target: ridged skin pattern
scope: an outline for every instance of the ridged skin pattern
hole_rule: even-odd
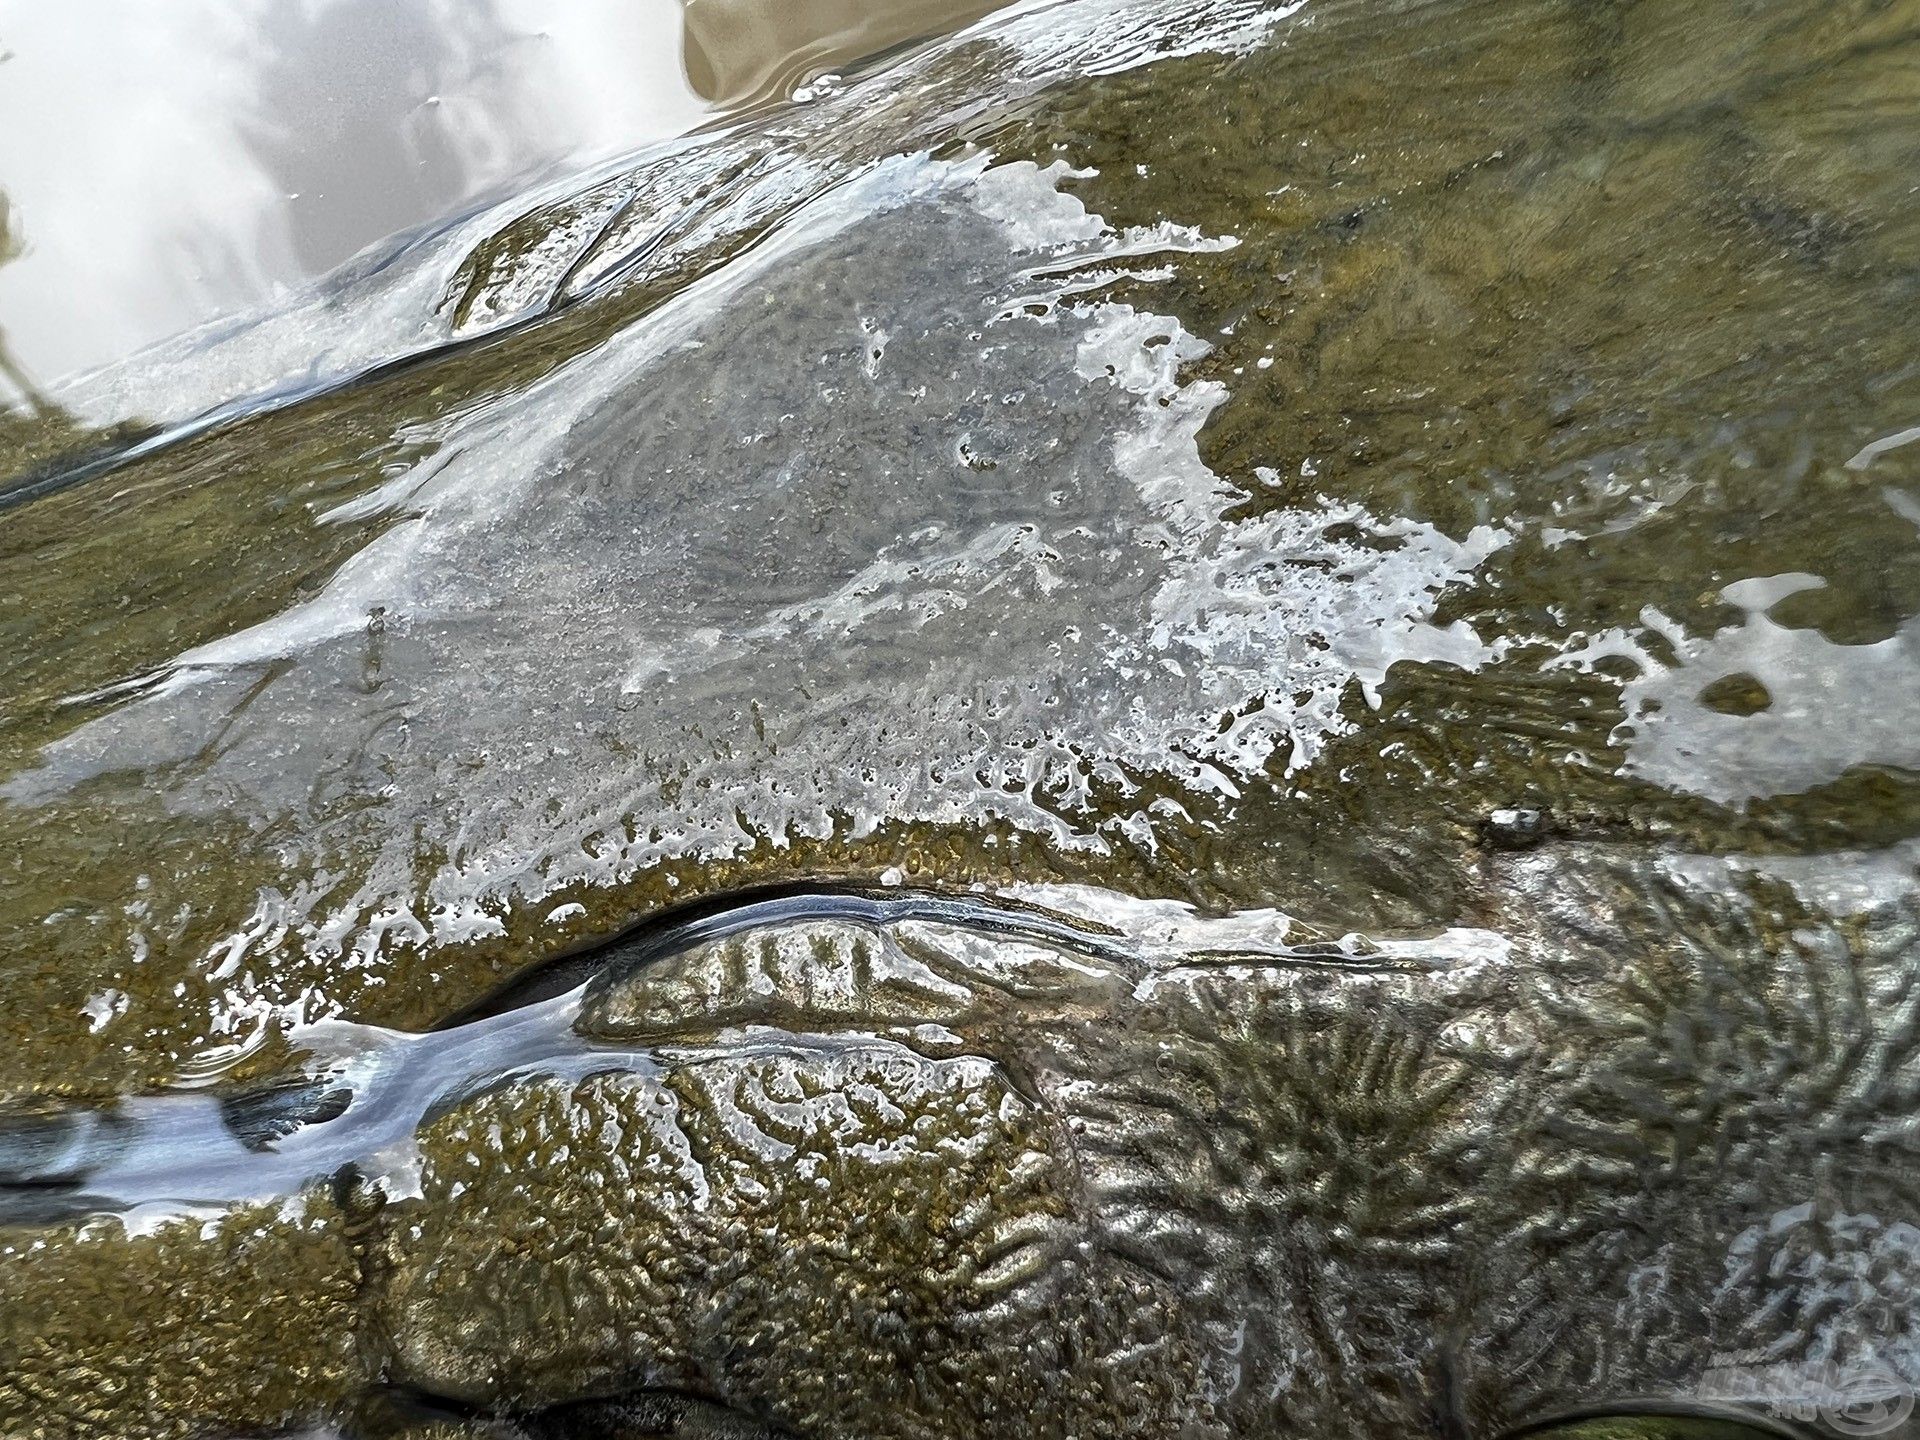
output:
[[[329,1416],[352,1433],[395,1433],[368,1396],[402,1394],[442,1416],[420,1434],[792,1434],[829,1440],[967,1440],[971,1437],[1491,1437],[1556,1412],[1727,1397],[1732,1376],[1763,1409],[1815,1371],[1920,1384],[1919,984],[1912,913],[1891,901],[1821,917],[1779,883],[1596,850],[1504,859],[1487,870],[1481,942],[1314,955],[1240,937],[1234,952],[1102,942],[1070,947],[940,923],[812,920],[751,930],[590,986],[575,1022],[589,1057],[564,1073],[515,1073],[440,1109],[380,1182],[336,1183],[335,1227],[354,1293],[331,1314],[356,1340],[359,1377],[254,1375],[230,1396],[211,1395],[191,1367],[123,1378],[119,1394],[77,1405],[85,1345],[11,1347],[0,1397],[13,1434],[194,1433],[181,1396],[235,1427]],[[40,1284],[139,1274],[126,1249],[174,1245],[186,1270],[223,1256],[222,1228],[163,1227],[147,1240],[51,1244],[0,1269],[15,1301]],[[220,1344],[216,1320],[193,1311],[174,1320]],[[316,1201],[274,1233],[325,1222]]]

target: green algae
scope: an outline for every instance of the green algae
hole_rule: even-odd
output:
[[[1243,240],[1233,251],[1192,257],[1151,291],[1215,347],[1193,370],[1229,388],[1200,441],[1209,466],[1244,489],[1250,512],[1327,495],[1431,521],[1450,533],[1502,522],[1518,532],[1439,612],[1510,648],[1474,673],[1403,664],[1321,767],[1351,848],[1411,846],[1437,871],[1476,812],[1503,804],[1549,808],[1578,830],[1682,834],[1706,848],[1827,846],[1848,821],[1795,825],[1792,796],[1769,802],[1765,818],[1702,806],[1619,773],[1619,701],[1605,678],[1550,663],[1581,638],[1635,623],[1647,607],[1699,631],[1728,613],[1718,589],[1740,575],[1802,570],[1827,582],[1778,606],[1775,617],[1849,645],[1877,642],[1920,608],[1920,535],[1884,496],[1915,476],[1913,451],[1865,476],[1846,462],[1920,406],[1920,379],[1901,323],[1920,286],[1911,209],[1893,198],[1915,166],[1912,11],[1875,4],[1809,11],[1541,4],[1329,6],[1281,44],[1241,60],[1182,60],[1071,95],[1001,144],[1097,169],[1073,185],[1089,206],[1119,222],[1171,217]],[[1920,814],[1903,800],[1895,818],[1855,816],[1864,834],[1910,833]],[[1295,781],[1295,798],[1324,789],[1312,771]],[[1871,144],[1847,136],[1872,113]],[[1255,834],[1306,819],[1294,808]]]
[[[1861,771],[1811,797],[1777,796],[1740,813],[1623,774],[1621,670],[1555,664],[1566,649],[1652,609],[1698,633],[1731,616],[1719,587],[1749,574],[1803,571],[1827,582],[1784,601],[1776,616],[1853,645],[1878,639],[1920,609],[1920,535],[1883,498],[1912,476],[1920,448],[1889,453],[1865,477],[1845,462],[1920,409],[1920,385],[1902,320],[1920,284],[1899,178],[1912,171],[1911,14],[1903,5],[1743,11],[1537,2],[1323,6],[1252,56],[1184,58],[1058,90],[1014,123],[976,116],[966,133],[1004,157],[1060,158],[1098,171],[1070,184],[1114,224],[1172,220],[1240,240],[1133,292],[1213,345],[1189,372],[1227,387],[1200,445],[1247,515],[1331,497],[1463,535],[1474,525],[1506,525],[1513,539],[1444,599],[1436,623],[1462,621],[1499,654],[1475,670],[1402,662],[1370,705],[1355,686],[1343,710],[1351,728],[1316,765],[1216,804],[1146,774],[1127,779],[1185,811],[1156,828],[1154,847],[1083,856],[996,824],[884,826],[877,836],[758,844],[743,861],[676,864],[499,908],[505,934],[421,950],[397,932],[373,944],[380,964],[359,979],[270,926],[249,959],[282,1007],[311,985],[358,1018],[414,1026],[455,1009],[518,967],[673,901],[759,880],[875,876],[892,866],[947,883],[1072,878],[1224,906],[1275,903],[1332,926],[1444,923],[1471,903],[1465,867],[1489,809],[1536,807],[1556,834],[1676,836],[1713,851],[1820,849],[1920,831],[1909,793]],[[297,604],[403,514],[318,521],[433,455],[448,419],[525,387],[686,286],[683,270],[287,409],[233,422],[11,511],[0,545],[0,766],[16,772],[48,743],[129,697],[171,657]],[[238,816],[183,815],[104,782],[32,807],[0,806],[9,835],[4,930],[8,989],[44,999],[10,1014],[17,1050],[0,1089],[92,1093],[160,1084],[208,1047],[246,1038],[209,1033],[218,949],[264,893],[289,893],[319,914],[353,896],[353,874],[289,874],[280,836]],[[463,315],[487,269],[509,271],[547,232],[531,218],[474,259]],[[108,987],[135,997],[136,1025],[90,1030],[81,1007]],[[544,914],[576,903],[586,911],[548,928]]]
[[[1226,388],[1199,441],[1236,514],[1261,515],[1329,496],[1460,536],[1483,524],[1513,533],[1437,611],[1501,651],[1476,668],[1403,661],[1370,700],[1353,685],[1341,711],[1351,727],[1309,768],[1207,800],[1148,773],[1126,783],[1182,809],[1145,844],[1076,852],[1000,822],[839,824],[827,840],[766,835],[741,856],[678,861],[497,906],[498,934],[427,948],[397,933],[327,952],[268,925],[247,959],[264,1019],[237,1034],[210,1021],[227,998],[219,951],[262,892],[292,892],[318,913],[352,900],[356,875],[289,873],[285,836],[235,815],[182,814],[106,781],[28,808],[0,801],[1,1099],[156,1089],[205,1068],[267,1074],[290,1060],[278,1030],[310,989],[355,1019],[422,1030],[518,970],[667,906],[773,881],[871,881],[892,868],[917,885],[1082,881],[1221,908],[1277,905],[1329,931],[1428,928],[1494,913],[1482,824],[1499,807],[1541,810],[1548,857],[1568,838],[1674,843],[1712,854],[1795,856],[1885,846],[1920,835],[1920,790],[1901,764],[1863,761],[1833,782],[1733,809],[1629,773],[1625,658],[1560,663],[1594,635],[1625,629],[1657,656],[1672,642],[1639,627],[1649,608],[1696,636],[1737,620],[1727,583],[1795,571],[1827,582],[1781,600],[1772,618],[1850,646],[1880,643],[1920,612],[1920,533],[1887,496],[1920,492],[1920,445],[1849,463],[1920,414],[1909,319],[1920,289],[1911,177],[1920,170],[1914,5],[1474,4],[1323,5],[1279,44],[1240,58],[1196,56],[1060,88],[1020,115],[970,121],[966,138],[998,154],[1096,169],[1065,184],[1115,225],[1171,221],[1239,239],[1234,250],[1181,256],[1171,277],[1102,291],[1172,315],[1213,347],[1187,374]],[[432,457],[450,419],[520,390],[617,334],[692,279],[686,270],[276,412],[240,419],[6,511],[0,557],[0,772],[13,774],[177,655],[305,600],[398,517],[318,520]],[[542,1223],[528,1167],[568,1187],[619,1188],[558,1153],[574,1125],[639,1119],[633,1083],[607,1077],[575,1092],[496,1096],[429,1133],[428,1200],[419,1251],[394,1243],[383,1259],[413,1315],[407,1371],[463,1395],[533,1404],[612,1383],[639,1335],[662,1357],[701,1318],[670,1265],[781,1267],[794,1237],[847,1257],[937,1189],[937,1166],[877,1187],[869,1214],[774,1208],[655,1273],[634,1256],[663,1221],[626,1212],[577,1245]],[[207,1238],[190,1225],[0,1255],[13,1406],[66,1405],[77,1380],[170,1390],[155,1433],[270,1423],[345,1403],[360,1384],[357,1306],[365,1259],[316,1200],[299,1226],[239,1211]],[[1789,964],[1805,910],[1775,887],[1757,929],[1704,930],[1593,1048],[1679,1025],[1746,977],[1702,977],[1687,957],[1727,945]],[[124,439],[9,415],[0,450],[17,477]],[[552,1313],[546,1280],[568,1262],[655,1288]],[[1764,1125],[1718,1111],[1657,1132],[1670,1159],[1753,1138]],[[1314,1150],[1335,1173],[1395,1133],[1358,1100]],[[1569,1439],[1724,1440],[1709,1421],[1583,1421]],[[1764,715],[1765,675],[1702,700],[1731,717]],[[513,1152],[466,1164],[473,1129],[508,1111]],[[547,232],[532,222],[473,261],[511,271]],[[601,1337],[591,1363],[537,1349],[572,1326]],[[838,1314],[817,1296],[788,1332],[837,1336]],[[109,988],[130,996],[125,1016],[95,1028],[85,1007]],[[1766,1042],[1791,1053],[1833,1043],[1782,1023]],[[941,1340],[931,1297],[900,1343]],[[1635,932],[1634,946],[1673,946],[1664,913]],[[873,1361],[826,1345],[820,1374]],[[959,1352],[951,1384],[987,1384]],[[421,891],[444,853],[422,845]]]
[[[212,1217],[171,1219],[146,1235],[125,1234],[118,1221],[104,1220],[87,1233],[0,1228],[0,1432],[12,1435],[123,1434],[136,1422],[145,1436],[183,1437],[275,1427],[345,1403],[362,1381],[358,1314],[363,1274],[358,1237],[350,1220],[317,1192],[287,1206],[239,1207]]]

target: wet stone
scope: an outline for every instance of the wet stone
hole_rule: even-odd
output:
[[[860,1440],[1033,1436],[1498,1437],[1550,1416],[1726,1402],[1756,1414],[1826,1376],[1920,1389],[1915,1043],[1920,992],[1920,435],[1917,26],[1914,0],[1598,5],[1581,0],[1073,0],[930,41],[738,123],[515,193],[269,314],[36,403],[0,403],[0,1433],[530,1435],[598,1424]],[[754,96],[798,60],[715,49],[742,11],[707,9],[709,88]],[[272,394],[190,434],[166,428],[240,394],[236,375]],[[862,27],[824,4],[787,19],[837,47]],[[0,264],[19,264],[36,219],[5,210]]]
[[[1773,702],[1771,693],[1756,676],[1742,672],[1721,677],[1702,689],[1698,698],[1701,704],[1721,714],[1740,716],[1757,714],[1770,708]]]
[[[902,910],[768,919],[621,973],[574,998],[392,1046],[344,1112],[282,1142],[278,1201],[220,1203],[232,1175],[167,1145],[167,1112],[147,1111],[152,1171],[108,1163],[92,1179],[105,1191],[149,1182],[202,1196],[194,1206],[154,1198],[111,1218],[0,1227],[0,1288],[35,1328],[8,1331],[0,1417],[52,1416],[51,1433],[109,1434],[132,1413],[183,1435],[208,1415],[238,1429],[388,1416],[476,1435],[562,1433],[585,1413],[689,1416],[694,1433],[960,1437],[1173,1434],[1227,1440],[1290,1428],[1387,1440],[1451,1405],[1471,1434],[1500,1434],[1539,1416],[1710,1393],[1764,1408],[1805,1382],[1802,1362],[1727,1357],[1817,1355],[1851,1376],[1920,1377],[1910,1193],[1920,1160],[1902,1127],[1915,1082],[1915,895],[1872,910],[1792,865],[1574,844],[1498,856],[1483,867],[1488,926],[1338,948],[1274,913],[1221,917],[1071,886],[940,920]],[[358,1147],[363,1198],[344,1208],[302,1172]],[[1510,1358],[1543,1328],[1561,1343],[1520,1376]],[[55,1308],[62,1292],[95,1296],[88,1319]],[[142,1319],[140,1347],[115,1348],[124,1314]],[[222,1368],[239,1327],[249,1335],[246,1367]],[[755,1008],[729,1014],[715,977]],[[1848,1305],[1808,1303],[1844,1283]]]
[[[1506,849],[1523,849],[1540,843],[1549,833],[1550,820],[1546,813],[1538,809],[1522,808],[1500,808],[1490,811],[1482,828],[1490,843]]]

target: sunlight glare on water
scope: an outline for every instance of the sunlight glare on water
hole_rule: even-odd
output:
[[[567,6],[188,1],[124,15],[0,2],[0,1361],[0,1433],[192,1435],[328,1427],[368,1440],[621,1432],[835,1436],[1513,1437],[1549,1419],[1582,1436],[1734,1437],[1789,1404],[1819,1435],[1902,1433],[1920,1386],[1920,741],[1919,0],[1024,0],[696,0]],[[1682,1419],[1605,1419],[1646,1401]]]

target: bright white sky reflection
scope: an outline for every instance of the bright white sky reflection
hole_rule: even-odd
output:
[[[19,257],[0,266],[0,328],[14,360],[43,388],[210,320],[258,308],[371,245],[555,167],[579,164],[686,130],[710,111],[684,78],[680,0],[573,0],[561,7],[530,0],[171,0],[165,5],[130,5],[99,0],[0,0],[0,180]]]

